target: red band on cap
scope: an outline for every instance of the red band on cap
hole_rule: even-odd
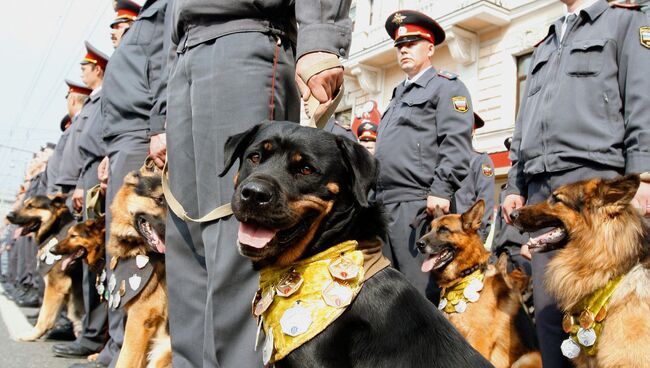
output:
[[[396,29],[394,39],[397,40],[402,37],[415,35],[434,43],[434,38],[431,32],[427,29],[418,25],[414,24],[404,24]]]
[[[133,11],[129,9],[118,9],[117,12],[116,19],[126,19],[135,20],[137,17],[138,13]]]

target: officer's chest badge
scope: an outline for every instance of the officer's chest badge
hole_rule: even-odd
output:
[[[640,27],[640,42],[644,47],[649,48],[650,48],[650,27],[644,26],[645,27]]]
[[[406,17],[400,13],[398,12],[399,13],[395,13],[395,15],[393,17],[392,22],[398,25],[402,24],[404,21]]]
[[[486,164],[482,164],[482,172],[484,176],[488,177],[492,177],[494,174],[494,170],[490,166]]]
[[[464,113],[468,111],[469,107],[469,105],[466,97],[464,96],[454,96],[456,97],[452,97],[452,103],[455,110],[459,112]]]

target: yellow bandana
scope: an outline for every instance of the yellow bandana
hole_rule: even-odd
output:
[[[478,292],[482,290],[484,277],[484,273],[480,268],[464,277],[456,284],[450,287],[442,289],[441,298],[438,308],[447,313],[463,313],[466,309],[469,302],[476,302],[479,298]]]
[[[349,303],[338,307],[332,306],[326,303],[324,297],[324,290],[333,285],[343,288],[350,301],[354,299],[360,290],[364,279],[364,255],[362,251],[357,249],[358,241],[346,241],[325,251],[287,267],[268,268],[261,270],[259,284],[258,297],[254,301],[253,308],[261,295],[268,295],[269,291],[273,289],[271,303],[261,315],[263,327],[267,335],[267,341],[264,347],[265,364],[272,363],[281,359],[324,330],[344,312]],[[340,280],[332,276],[329,267],[331,263],[341,259],[345,259],[357,273],[356,277],[345,280]],[[278,285],[287,275],[298,273],[303,279],[294,293],[285,297],[277,294]],[[272,329],[271,334],[267,333]]]
[[[607,306],[610,299],[624,275],[621,275],[616,278],[611,280],[602,288],[596,291],[584,299],[564,314],[562,325],[565,332],[570,334],[570,339],[584,352],[588,355],[592,356],[596,354],[597,340],[603,328],[602,323],[607,315]]]

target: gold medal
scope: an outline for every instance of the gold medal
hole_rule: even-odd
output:
[[[328,269],[331,275],[336,278],[342,280],[347,280],[351,279],[356,278],[359,272],[360,268],[345,256],[342,255],[333,261],[328,265]]]
[[[269,308],[273,301],[275,294],[275,290],[272,286],[263,293],[259,289],[255,298],[253,302],[253,312],[254,316],[259,317]]]
[[[118,291],[120,296],[124,296],[126,290],[125,289],[126,284],[125,280],[122,280],[120,283],[120,285]]]
[[[110,265],[110,269],[113,270],[116,268],[118,261],[118,257],[114,256],[111,258]]]
[[[279,281],[275,288],[278,295],[282,297],[288,297],[295,293],[300,287],[303,283],[304,280],[301,274],[293,270],[292,271],[284,275]]]
[[[580,327],[584,328],[582,329],[587,329],[591,328],[594,322],[594,317],[593,313],[588,310],[583,310],[580,315],[579,317],[579,321]]]
[[[323,288],[322,292],[322,296],[325,303],[333,307],[338,308],[343,308],[347,306],[351,303],[353,295],[352,289],[348,286],[340,283],[334,280],[332,280]]]
[[[565,313],[563,318],[562,321],[562,327],[564,332],[566,333],[570,333],[575,322],[573,316],[567,313]]]
[[[599,311],[596,316],[595,319],[596,322],[600,323],[606,318],[607,314],[607,306],[603,306]]]

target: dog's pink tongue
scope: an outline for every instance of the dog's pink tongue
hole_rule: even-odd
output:
[[[434,267],[436,258],[434,257],[429,256],[423,263],[421,267],[421,271],[426,273],[431,271]]]
[[[277,231],[270,229],[245,223],[240,223],[239,231],[238,235],[238,239],[241,244],[247,245],[256,248],[260,249],[267,245],[275,235]]]

